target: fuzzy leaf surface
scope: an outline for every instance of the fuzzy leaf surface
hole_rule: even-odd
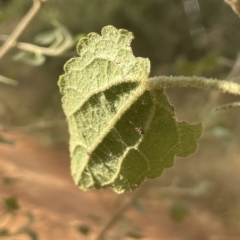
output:
[[[62,103],[68,122],[70,137],[71,171],[75,183],[83,190],[105,188],[111,188],[118,193],[137,188],[146,178],[155,178],[160,176],[165,168],[173,166],[175,156],[187,156],[195,152],[197,148],[197,140],[202,134],[202,124],[190,125],[185,122],[178,122],[175,116],[174,109],[169,103],[164,90],[150,91],[147,85],[147,81],[150,70],[150,63],[148,59],[135,57],[130,46],[133,37],[132,33],[122,29],[118,30],[112,26],[107,26],[102,29],[101,35],[94,33],[89,34],[86,38],[81,39],[77,47],[77,51],[80,56],[69,60],[64,67],[65,74],[60,76],[59,83],[60,91],[63,96]]]

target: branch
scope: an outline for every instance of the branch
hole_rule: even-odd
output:
[[[15,86],[18,85],[18,82],[15,80],[8,78],[4,76],[0,75],[0,82],[3,83]]]
[[[225,0],[225,2],[229,4],[232,8],[235,13],[239,16],[240,16],[240,1],[238,0]]]
[[[53,127],[57,125],[67,124],[65,119],[59,119],[57,120],[51,120],[41,121],[25,125],[20,126],[10,127],[0,126],[0,130],[3,131],[11,131],[15,130],[20,131],[34,130],[40,130]]]
[[[150,186],[145,184],[144,188],[143,186],[135,191],[130,197],[116,212],[106,224],[94,239],[97,240],[101,240],[105,239],[105,236],[108,231],[109,230],[113,227],[116,222],[120,219],[123,214],[124,213],[132,206],[133,202],[146,192],[147,189],[146,186]]]
[[[59,56],[61,55],[69,49],[75,44],[75,41],[70,34],[66,31],[65,32],[65,38],[58,44],[48,47],[43,47],[28,43],[24,43],[20,42],[16,43],[16,47],[21,50],[37,53],[42,55],[51,56]]]
[[[153,90],[158,89],[176,87],[192,87],[199,88],[207,90],[220,90],[224,92],[236,95],[240,95],[240,84],[235,83],[227,81],[225,81],[214,79],[210,79],[202,77],[197,77],[195,76],[191,77],[179,76],[175,77],[171,76],[170,77],[166,76],[158,76],[160,77],[155,77],[148,79],[148,87]]]
[[[5,43],[2,46],[0,50],[0,59],[14,46],[15,46],[17,40],[22,33],[34,17],[41,8],[43,3],[47,1],[48,0],[34,0],[31,8],[27,13],[22,19],[15,29],[14,29],[12,33]]]

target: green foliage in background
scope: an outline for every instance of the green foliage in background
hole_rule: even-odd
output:
[[[190,212],[187,206],[188,205],[186,205],[181,202],[177,202],[173,204],[169,211],[169,214],[171,218],[172,219],[177,222],[181,223],[182,222],[189,216]]]
[[[133,32],[136,38],[132,45],[133,51],[136,56],[149,57],[151,60],[151,76],[156,75],[163,75],[184,74],[184,72],[176,72],[173,68],[174,64],[180,57],[186,60],[186,63],[200,60],[200,59],[211,51],[216,52],[218,56],[228,57],[234,59],[237,51],[240,39],[240,34],[235,29],[240,27],[240,23],[227,5],[222,1],[214,1],[202,0],[199,2],[202,16],[202,24],[206,31],[207,35],[203,33],[191,36],[189,32],[189,26],[182,2],[178,0],[167,1],[163,0],[158,1],[154,0],[143,1],[133,0],[75,0],[70,2],[63,0],[52,0],[47,2],[20,37],[19,42],[34,44],[39,45],[35,41],[37,35],[48,32],[53,30],[52,22],[57,21],[68,30],[71,35],[75,36],[80,33],[99,32],[102,27],[108,25],[113,25],[119,28],[123,28],[128,29]],[[20,109],[22,105],[26,109],[39,108],[39,111],[45,113],[50,107],[56,111],[61,112],[61,106],[59,94],[56,84],[56,80],[62,72],[62,65],[71,57],[75,56],[74,46],[68,51],[57,57],[33,54],[24,54],[16,55],[18,62],[10,61],[11,57],[18,53],[19,49],[15,47],[0,67],[0,70],[4,76],[17,80],[21,83],[27,82],[29,87],[34,87],[30,92],[35,96],[41,95],[36,101],[27,101],[20,97],[16,103],[16,109]],[[3,2],[0,8],[4,18],[1,23],[1,34],[8,35],[30,8],[32,4],[32,0],[19,1],[10,1]],[[10,114],[5,114],[4,119],[1,115],[2,123],[5,119],[7,125],[11,121],[19,121],[23,124],[27,124],[36,118],[35,111],[28,111],[28,117],[24,111],[14,111],[15,117],[10,117]],[[228,67],[220,70],[208,73],[207,77],[224,77],[229,70]],[[197,68],[197,72],[203,76],[206,71],[202,73]],[[28,64],[20,64],[19,60],[27,62]],[[38,94],[33,93],[34,89],[39,89]],[[21,85],[19,87],[21,93]],[[34,64],[35,67],[29,64]]]
[[[38,240],[38,236],[36,232],[32,229],[32,225],[34,221],[34,217],[32,213],[30,212],[25,213],[25,219],[19,227],[13,229],[12,226],[14,225],[18,215],[21,208],[18,198],[16,196],[12,195],[1,200],[0,205],[0,217],[1,215],[0,222],[0,238],[15,237],[19,237],[24,235],[28,237],[28,239],[34,240]],[[3,182],[5,185],[14,183],[16,179],[5,178],[4,177]]]
[[[150,58],[154,70],[161,63],[173,63],[178,55],[185,55],[189,60],[196,60],[208,53],[210,49],[222,54],[227,54],[233,57],[235,56],[240,38],[240,34],[234,30],[240,25],[236,18],[237,18],[223,1],[213,1],[203,0],[199,2],[201,9],[202,18],[204,27],[209,34],[207,43],[204,34],[193,36],[189,35],[189,28],[187,18],[184,12],[182,1],[177,0],[167,1],[162,0],[158,1],[152,0],[147,1],[129,0],[77,0],[69,2],[64,0],[50,0],[43,8],[32,25],[24,35],[23,38],[28,38],[32,40],[34,36],[40,32],[51,29],[50,23],[56,20],[68,28],[73,34],[86,33],[94,31],[99,32],[102,27],[110,24],[120,28],[128,29],[134,32],[137,39],[133,44],[134,51],[139,55]],[[23,16],[32,4],[31,0],[25,1],[10,1],[1,9],[4,15],[6,24],[18,21],[20,16]],[[215,32],[211,33],[213,27]],[[229,31],[224,31],[225,27]]]
[[[185,157],[196,151],[197,147],[196,141],[202,134],[202,124],[190,125],[185,122],[178,122],[175,116],[174,109],[169,103],[163,90],[149,90],[147,83],[150,70],[150,63],[148,59],[134,57],[130,45],[133,35],[125,29],[118,30],[111,26],[102,28],[102,36],[95,33],[90,34],[79,42],[77,50],[80,57],[69,60],[65,66],[65,74],[61,76],[59,82],[60,90],[63,95],[63,108],[68,120],[70,136],[70,149],[72,161],[71,166],[72,175],[76,184],[83,189],[112,187],[118,193],[128,190],[133,190],[137,187],[147,178],[155,178],[160,176],[165,168],[172,167],[175,156]]]

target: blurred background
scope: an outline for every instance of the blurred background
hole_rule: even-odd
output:
[[[167,89],[170,103],[175,107],[177,117],[190,123],[204,122],[204,133],[199,142],[199,149],[194,155],[187,158],[176,158],[174,168],[166,169],[162,177],[142,185],[136,193],[128,193],[118,196],[110,190],[92,191],[85,193],[74,186],[69,172],[68,131],[61,105],[61,98],[57,84],[59,75],[63,74],[63,65],[69,58],[76,56],[75,47],[80,38],[91,32],[100,32],[103,26],[110,25],[132,31],[135,37],[132,44],[135,56],[148,57],[151,62],[151,76],[162,75],[194,75],[222,79],[228,79],[240,83],[240,63],[238,62],[240,45],[240,19],[223,0],[99,0],[48,0],[34,18],[19,38],[17,44],[0,61],[0,202],[0,239],[38,239],[42,240],[63,239],[144,239],[184,240],[188,239],[205,240],[238,240],[240,235],[240,109],[212,112],[217,106],[239,100],[239,97],[220,93],[187,88],[183,89]],[[32,5],[32,0],[0,0],[0,44],[2,45]]]

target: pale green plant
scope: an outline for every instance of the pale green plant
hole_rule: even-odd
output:
[[[102,36],[92,32],[85,38],[81,39],[77,47],[77,51],[80,57],[69,59],[64,68],[65,74],[60,77],[59,83],[60,91],[63,95],[62,104],[68,122],[70,135],[71,171],[75,184],[84,190],[110,187],[118,193],[137,188],[147,178],[153,179],[160,176],[164,169],[173,166],[175,156],[185,157],[197,151],[197,139],[202,135],[202,124],[191,125],[186,122],[178,122],[173,108],[169,103],[164,91],[165,88],[174,87],[194,87],[225,92],[240,95],[240,85],[235,83],[200,77],[171,77],[162,76],[149,78],[150,68],[150,63],[148,59],[134,57],[130,44],[133,37],[132,33],[122,29],[118,30],[112,26],[103,27]]]
[[[78,45],[78,52],[81,58],[75,58],[69,61],[65,68],[65,73],[60,79],[59,83],[63,98],[63,105],[69,124],[69,130],[71,134],[70,145],[72,161],[71,169],[76,184],[85,190],[93,188],[102,188],[111,187],[118,193],[128,190],[135,190],[145,179],[159,177],[165,168],[173,166],[175,156],[188,156],[197,150],[197,140],[202,133],[202,124],[191,125],[185,122],[179,122],[176,118],[175,113],[164,92],[165,87],[195,87],[204,89],[217,90],[239,95],[240,91],[239,85],[229,82],[197,77],[172,77],[162,76],[149,78],[150,66],[148,59],[134,58],[130,46],[132,34],[125,30],[117,30],[110,26],[103,29],[102,36],[91,34],[86,38],[82,39]],[[33,15],[28,15],[27,21],[23,27],[14,32],[2,47],[1,58],[13,47],[24,50],[20,53],[32,52],[36,55],[19,55],[19,60],[27,60],[33,57],[40,57],[31,62],[25,61],[34,65],[42,64],[45,56],[58,56],[71,47],[75,40],[61,25],[49,34],[41,34],[40,45],[51,44],[48,48],[26,43],[17,42],[18,37],[43,4],[44,0],[35,0],[32,10],[36,9]],[[121,208],[100,233],[97,239],[101,238],[107,230],[132,203],[140,194],[136,191],[128,202]],[[4,237],[26,233],[35,240],[36,235],[27,229],[32,221],[29,214],[29,223],[18,231],[11,233],[6,229],[1,229],[0,235]],[[171,210],[172,215],[181,213],[185,216],[188,212],[182,204],[175,204]],[[200,188],[186,189],[187,193],[196,196],[206,190],[206,185]],[[0,75],[0,81],[14,85],[17,82]],[[240,102],[216,108],[219,110],[231,107],[240,107]],[[171,187],[171,191],[182,193],[182,189]],[[0,142],[10,143],[6,139],[0,136]]]

